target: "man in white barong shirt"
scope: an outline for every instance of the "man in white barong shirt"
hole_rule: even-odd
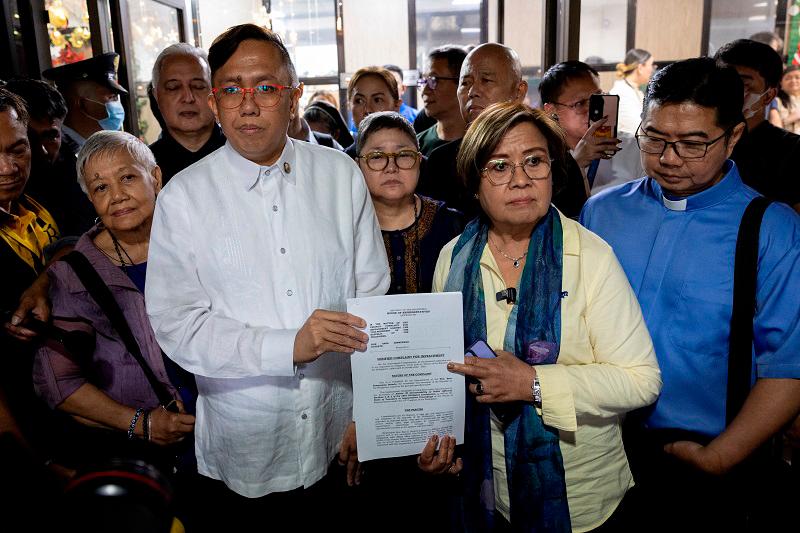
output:
[[[287,138],[287,127],[302,91],[288,53],[276,34],[250,24],[231,28],[216,39],[208,52],[214,90],[208,99],[229,143],[175,176],[159,196],[151,234],[146,291],[147,310],[158,341],[168,356],[198,377],[196,451],[200,475],[223,481],[230,491],[247,498],[301,493],[322,479],[342,443],[344,457],[354,445],[354,428],[346,429],[353,419],[349,352],[365,349],[364,320],[345,313],[346,298],[386,294],[391,279],[381,234],[362,175],[348,155]],[[273,499],[272,508],[298,504]],[[237,509],[218,509],[230,518]]]

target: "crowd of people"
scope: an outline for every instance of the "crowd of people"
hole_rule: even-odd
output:
[[[301,110],[303,88],[289,53],[276,33],[245,23],[220,34],[207,52],[183,42],[168,46],[154,61],[149,96],[163,133],[151,146],[125,131],[116,54],[110,53],[44,71],[45,80],[13,79],[0,88],[0,216],[3,330],[0,336],[0,449],[5,501],[36,530],[127,531],[236,531],[294,520],[303,530],[340,524],[351,529],[562,532],[695,531],[785,531],[796,527],[797,467],[784,460],[800,447],[800,74],[763,41],[743,38],[724,45],[714,56],[677,61],[658,70],[650,53],[634,48],[618,66],[619,125],[612,135],[598,135],[610,117],[589,121],[590,98],[602,92],[598,70],[576,59],[551,66],[540,79],[541,110],[527,106],[528,85],[516,52],[506,45],[444,46],[429,51],[419,82],[424,108],[418,112],[403,101],[403,71],[394,65],[366,66],[350,76],[345,115],[333,94],[318,91]],[[483,339],[497,355],[449,363],[448,370],[467,377],[465,442],[434,434],[416,457],[358,463],[348,354],[366,349],[365,320],[345,311],[348,297],[446,291],[462,292],[465,347]],[[150,497],[113,507],[93,506],[86,499],[118,495],[124,483],[141,483]],[[115,490],[96,488],[97,479],[113,479]]]

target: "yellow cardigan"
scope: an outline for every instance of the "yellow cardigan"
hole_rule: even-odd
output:
[[[542,397],[542,415],[544,423],[559,430],[561,451],[565,468],[568,500],[573,531],[581,532],[597,528],[612,514],[628,489],[634,484],[622,443],[620,425],[622,416],[630,410],[650,404],[656,400],[661,387],[660,373],[651,340],[634,293],[611,248],[601,239],[572,220],[560,215],[563,231],[563,261],[561,323],[561,346],[557,365],[537,365]],[[485,296],[488,343],[493,349],[502,349],[511,306],[504,301],[497,302],[493,295],[507,288],[488,245],[481,255],[481,273]],[[498,420],[493,419],[492,437],[496,507],[508,520],[510,500],[506,480],[502,429]],[[440,253],[434,276],[433,292],[441,292],[445,285],[457,237],[446,245]]]

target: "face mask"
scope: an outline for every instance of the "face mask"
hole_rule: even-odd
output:
[[[105,103],[106,112],[108,116],[104,119],[98,121],[99,125],[105,130],[119,131],[122,127],[125,116],[124,108],[119,100],[117,99]]]
[[[97,121],[101,128],[104,130],[119,131],[122,127],[125,116],[125,111],[119,99],[113,100],[103,103],[87,98],[87,100],[99,105],[105,106],[107,117],[102,119],[97,119],[88,114],[89,117]]]
[[[743,113],[746,120],[756,115],[762,107],[761,105],[755,106],[759,101],[768,91],[764,91],[763,93],[759,94],[746,93],[746,97],[743,106]]]

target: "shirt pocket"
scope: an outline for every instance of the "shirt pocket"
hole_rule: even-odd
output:
[[[727,357],[729,350],[730,323],[732,310],[732,283],[688,280],[683,283],[676,306],[670,314],[670,322],[656,327],[668,327],[670,341],[677,347],[686,351],[721,358]]]

